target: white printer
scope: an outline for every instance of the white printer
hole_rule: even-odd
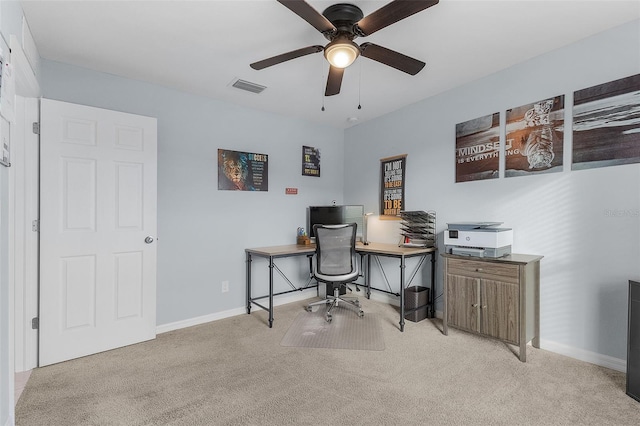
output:
[[[459,223],[448,223],[444,238],[445,247],[445,251],[450,254],[465,255],[469,256],[497,258],[511,254],[511,248],[513,241],[513,231],[509,228],[496,228],[503,222],[463,222]]]

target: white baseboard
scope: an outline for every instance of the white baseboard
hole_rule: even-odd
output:
[[[541,338],[540,343],[541,349],[545,350],[576,359],[622,372],[626,372],[626,360],[621,359],[573,347]],[[156,333],[160,334],[171,331],[202,324],[214,321],[239,315],[246,314],[246,307],[242,307],[198,317],[157,326]],[[285,296],[280,296],[274,300],[274,306],[305,300],[315,296],[316,292],[314,288],[298,292],[291,293]],[[395,296],[383,293],[373,291],[371,294],[371,300],[392,304],[398,306],[399,304],[399,298]],[[442,311],[436,311],[436,317],[441,319],[443,314]],[[7,426],[11,426],[10,422]]]
[[[548,340],[541,339],[540,345],[542,349],[572,358],[587,362],[607,368],[622,372],[626,372],[626,360],[621,359],[581,349]],[[388,303],[399,307],[399,298],[390,294],[378,292],[374,290],[371,294],[371,299],[383,303]],[[436,318],[443,319],[443,311],[435,311]]]
[[[15,426],[15,424],[14,419],[12,415],[9,415],[5,424],[5,426]]]
[[[246,307],[241,307],[189,319],[156,326],[156,334],[160,334],[171,331],[202,324],[214,321],[239,315],[246,314]],[[274,298],[274,307],[285,304],[308,299],[316,295],[316,290],[315,287],[298,292],[294,292]]]
[[[393,305],[397,307],[399,306],[399,297],[385,293],[379,292],[373,290],[371,294],[371,299],[383,303],[387,303]],[[443,312],[436,310],[435,313],[435,317],[439,319],[443,319]]]
[[[377,301],[383,303],[387,303],[395,306],[399,306],[399,297],[385,293],[372,290],[371,293],[370,300]],[[361,288],[361,292],[365,292],[365,288],[363,285]]]
[[[540,339],[540,347],[545,350],[597,365],[622,372],[626,372],[626,360],[621,359],[593,352],[544,339]]]
[[[399,307],[400,303],[399,297],[390,294],[372,290],[371,295],[371,300],[373,300],[382,303],[386,303],[394,306]],[[443,319],[443,312],[436,310],[435,313],[435,317],[439,319]]]

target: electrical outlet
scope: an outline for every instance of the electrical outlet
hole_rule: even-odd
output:
[[[229,281],[225,280],[226,281],[222,281],[222,284],[221,289],[222,293],[230,292],[229,291]]]

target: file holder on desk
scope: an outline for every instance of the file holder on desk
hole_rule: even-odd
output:
[[[401,238],[399,246],[410,247],[436,247],[436,215],[435,211],[401,211],[402,224],[401,225]]]

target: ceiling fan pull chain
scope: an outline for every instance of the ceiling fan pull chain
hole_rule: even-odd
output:
[[[359,80],[358,98],[358,102],[359,100],[357,109],[360,110],[362,109],[361,102],[361,84],[362,66],[362,61],[359,61]]]
[[[321,64],[320,68],[321,72],[321,78],[320,80],[322,84],[321,85],[321,89],[322,89],[325,80],[324,67],[324,62],[321,56]],[[321,110],[323,113],[325,110],[324,101],[325,99],[325,95],[323,90],[321,90],[321,103],[322,103]]]

